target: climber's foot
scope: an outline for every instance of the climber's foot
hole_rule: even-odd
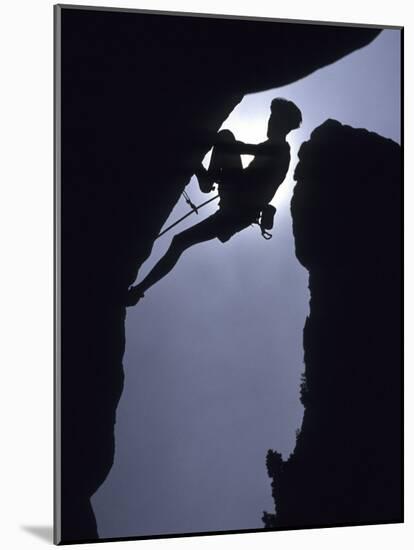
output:
[[[126,306],[129,307],[136,305],[140,299],[144,297],[144,294],[138,285],[134,286],[132,286],[128,291],[126,301]]]

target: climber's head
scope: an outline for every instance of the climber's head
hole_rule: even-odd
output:
[[[292,130],[299,128],[302,121],[302,114],[300,110],[292,101],[281,98],[274,98],[271,104],[271,115],[269,119],[268,126],[267,135],[269,139],[275,138],[284,137]]]

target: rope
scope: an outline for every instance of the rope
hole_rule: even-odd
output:
[[[192,210],[186,214],[170,225],[158,234],[158,235],[155,240],[157,239],[169,231],[174,227],[180,223],[189,216],[211,202],[219,197],[219,195],[218,194],[208,200],[197,206],[194,205],[194,208],[190,209]]]
[[[155,240],[159,238],[169,231],[188,217],[194,213],[198,214],[198,210],[211,202],[216,199],[220,196],[218,194],[206,201],[196,206],[191,200],[189,196],[185,190],[182,193],[182,194],[186,202],[191,208],[191,210],[183,216],[159,233]],[[264,229],[263,228],[258,220],[253,223],[258,225],[261,230],[262,237],[266,240],[270,240],[272,238],[272,234]]]
[[[198,215],[198,208],[191,200],[189,196],[185,190],[182,193],[186,202],[197,215]]]

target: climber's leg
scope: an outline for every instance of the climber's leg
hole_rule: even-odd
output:
[[[183,252],[187,249],[196,244],[216,238],[219,230],[220,221],[216,213],[201,222],[174,236],[169,248],[166,253],[159,261],[150,272],[138,285],[131,287],[128,293],[127,305],[135,305],[144,294],[146,290],[168,274],[176,264]]]

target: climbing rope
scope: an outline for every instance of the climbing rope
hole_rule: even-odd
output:
[[[169,231],[174,227],[180,223],[185,219],[195,212],[198,214],[198,210],[211,202],[216,199],[220,197],[218,194],[206,201],[202,203],[197,206],[192,203],[187,193],[184,190],[183,195],[187,203],[191,206],[191,210],[175,222],[170,225],[158,234],[157,239]],[[185,197],[184,193],[187,195],[188,199]]]
[[[169,231],[174,227],[180,223],[185,219],[194,213],[198,214],[199,209],[205,206],[213,201],[218,198],[219,198],[219,194],[218,194],[206,201],[196,206],[191,200],[187,192],[184,190],[182,194],[187,204],[190,206],[191,210],[183,216],[159,233],[155,240],[159,238]],[[261,231],[262,236],[265,240],[269,240],[272,238],[272,234],[265,230],[258,219],[252,224],[258,225]]]

